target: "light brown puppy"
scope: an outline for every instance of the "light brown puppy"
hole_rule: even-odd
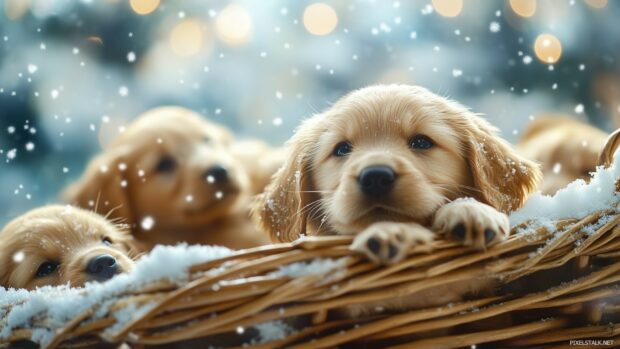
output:
[[[90,209],[97,207],[98,212],[117,218],[130,225],[134,236],[146,251],[157,244],[173,244],[180,242],[221,245],[236,249],[260,245],[269,242],[264,236],[256,232],[249,217],[249,197],[264,187],[272,173],[277,169],[277,161],[272,158],[266,167],[258,167],[261,156],[269,153],[270,149],[266,144],[256,141],[236,144],[230,132],[221,126],[208,122],[199,115],[187,109],[176,107],[161,107],[146,112],[134,122],[101,154],[91,161],[82,177],[65,191],[62,197],[69,202]]]
[[[509,223],[506,213],[519,208],[540,179],[540,171],[535,164],[521,157],[496,135],[496,129],[483,119],[459,104],[436,95],[423,88],[404,85],[380,85],[361,89],[344,96],[328,110],[304,122],[289,142],[289,157],[258,201],[254,211],[260,221],[260,226],[276,241],[292,241],[301,235],[356,234],[352,248],[361,251],[377,263],[395,263],[402,259],[411,245],[428,243],[436,236],[428,227],[447,234],[466,245],[481,249],[494,242],[504,239],[509,233]],[[406,300],[394,300],[391,306],[404,307],[420,306],[457,301],[464,292],[488,287],[488,283],[473,279],[448,288],[433,288],[432,295],[420,294]]]
[[[552,194],[576,179],[589,180],[591,172],[595,171],[599,153],[605,144],[608,134],[592,126],[568,117],[547,115],[537,118],[530,123],[522,135],[517,147],[520,152],[526,157],[541,163],[544,179],[539,189],[545,194]]]
[[[131,252],[131,236],[96,213],[75,207],[54,205],[36,209],[16,218],[7,224],[0,233],[0,286],[8,288],[18,288],[33,289],[40,286],[69,284],[73,286],[80,286],[89,281],[106,281],[118,273],[132,271],[134,263],[129,256]]]

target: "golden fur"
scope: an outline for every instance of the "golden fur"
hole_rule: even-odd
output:
[[[157,244],[172,244],[180,242],[223,245],[234,249],[256,246],[269,242],[260,234],[256,233],[249,217],[249,197],[262,190],[279,165],[277,153],[273,151],[264,143],[257,141],[235,142],[230,132],[223,127],[207,121],[199,115],[187,109],[176,107],[161,107],[146,112],[130,125],[106,150],[91,161],[82,177],[64,192],[65,200],[83,207],[92,208],[96,205],[99,212],[121,219],[132,227],[132,233],[146,250]],[[206,172],[215,166],[221,166],[227,170],[227,179],[221,182],[210,179]],[[153,217],[153,228],[141,224],[146,217]],[[262,155],[270,161],[258,162]]]
[[[94,280],[93,276],[86,271],[89,261],[98,256],[107,255],[114,259],[118,267],[117,273],[131,271],[134,263],[129,256],[131,248],[131,236],[106,220],[98,214],[75,207],[68,206],[52,205],[32,210],[8,223],[0,233],[0,286],[11,288],[20,288],[33,289],[39,286],[69,284],[73,286],[82,286],[85,282]],[[47,276],[36,277],[37,271],[43,263],[58,263],[57,268]]]
[[[522,135],[517,146],[518,150],[526,157],[541,163],[544,179],[539,189],[546,194],[552,194],[576,179],[588,180],[591,172],[595,171],[599,153],[605,144],[608,134],[599,129],[587,124],[568,117],[547,115],[533,120]]]
[[[435,235],[428,227],[456,238],[465,244],[477,248],[484,248],[489,244],[502,239],[509,233],[507,213],[520,207],[541,178],[538,166],[515,153],[506,142],[496,136],[496,129],[483,119],[459,104],[436,95],[421,87],[402,85],[377,85],[357,90],[343,97],[328,110],[305,121],[288,143],[289,153],[285,164],[275,175],[271,183],[257,201],[254,211],[261,229],[269,233],[274,241],[291,241],[302,235],[356,234],[352,248],[361,251],[376,263],[394,263],[402,259],[411,245],[428,243]],[[362,169],[378,165],[391,168],[396,176],[393,190],[383,200],[369,200],[358,187]],[[431,292],[442,297],[425,296],[422,292],[413,298],[394,300],[390,306],[402,307],[417,306],[443,303],[447,300],[458,300],[463,293],[489,287],[486,281],[474,281]],[[431,139],[435,145],[429,149],[411,149],[409,141],[423,135]],[[333,154],[342,141],[350,142],[353,151],[339,158]]]

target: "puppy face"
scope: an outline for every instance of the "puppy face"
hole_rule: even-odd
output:
[[[305,122],[291,140],[289,158],[257,205],[262,225],[277,240],[293,240],[309,226],[314,234],[357,233],[376,221],[409,221],[427,224],[435,212],[442,204],[460,197],[473,197],[502,211],[506,212],[519,208],[540,177],[537,166],[514,153],[495,133],[495,129],[482,119],[461,106],[431,93],[423,88],[400,85],[370,87],[356,91],[344,97],[329,110]]]
[[[203,226],[223,215],[236,203],[241,194],[247,191],[248,179],[239,162],[231,155],[229,148],[232,137],[226,129],[208,122],[195,113],[182,108],[165,107],[151,110],[140,117],[119,136],[107,151],[92,161],[82,178],[65,192],[66,199],[83,207],[95,206],[99,212],[106,213],[114,209],[111,216],[122,218],[139,229],[144,228],[140,223],[146,217],[152,217],[157,230],[171,230]]]
[[[47,206],[27,213],[11,221],[0,233],[0,261],[2,262],[0,272],[0,285],[4,287],[33,289],[39,286],[69,284],[73,286],[80,286],[89,281],[104,281],[119,273],[130,271],[133,267],[133,261],[128,257],[130,236],[116,227],[97,214],[70,206]]]
[[[608,135],[604,132],[592,126],[567,117],[557,116],[544,116],[535,119],[528,127],[523,134],[518,145],[519,150],[527,157],[541,163],[544,176],[544,181],[539,190],[546,194],[552,194],[577,179],[589,180],[591,172],[595,172],[599,153],[603,148]]]

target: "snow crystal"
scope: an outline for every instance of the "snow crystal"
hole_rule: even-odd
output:
[[[256,342],[260,343],[264,343],[273,341],[280,340],[294,333],[295,332],[293,328],[284,322],[280,320],[273,321],[267,322],[253,326],[258,330],[258,338]]]
[[[128,62],[132,63],[133,62],[136,60],[136,55],[133,51],[129,51],[131,52],[128,52],[127,57]]]
[[[272,124],[275,126],[278,126],[282,125],[283,120],[282,119],[282,118],[277,117],[272,120]]]
[[[583,104],[577,104],[574,109],[575,113],[580,114],[584,112],[584,108]]]
[[[50,97],[51,95],[52,99],[54,99],[58,98],[59,94],[58,90],[54,89],[50,92]]]
[[[532,58],[531,56],[527,55],[523,57],[523,63],[527,65],[531,63],[533,59]]]
[[[452,72],[452,76],[455,77],[459,77],[463,74],[462,70],[458,69],[453,69]]]
[[[8,160],[14,160],[17,155],[17,149],[13,148],[15,149],[9,149],[11,150],[7,151],[6,156]]]
[[[34,74],[38,69],[38,67],[36,65],[32,64],[28,64],[27,69],[29,73],[30,74]]]
[[[140,224],[140,225],[143,230],[150,230],[154,227],[155,223],[155,222],[154,218],[150,216],[147,216],[143,218]]]
[[[125,86],[121,86],[118,91],[118,92],[120,96],[125,97],[129,94],[129,89]]]
[[[501,30],[501,26],[498,22],[494,21],[492,22],[491,22],[489,26],[489,30],[494,33],[496,33],[500,31]]]
[[[552,171],[555,175],[556,174],[560,173],[561,169],[561,163],[555,163],[552,169]]]
[[[35,147],[35,144],[33,142],[29,142],[25,144],[25,149],[28,151],[33,151]]]
[[[620,177],[620,151],[614,155],[614,163],[608,168],[598,167],[593,174],[589,183],[579,179],[571,183],[566,187],[561,189],[552,196],[545,195],[538,192],[530,196],[524,206],[510,215],[511,225],[516,225],[528,220],[556,220],[569,218],[584,217],[598,211],[615,207],[620,199],[620,195],[616,192],[615,183]]]
[[[219,200],[220,199],[222,199],[224,195],[222,191],[216,191],[215,194],[215,198]]]
[[[12,258],[15,263],[19,263],[23,261],[25,257],[25,253],[22,251],[17,251],[19,252],[14,253]]]

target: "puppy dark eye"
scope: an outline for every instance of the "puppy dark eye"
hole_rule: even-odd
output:
[[[108,246],[113,244],[112,240],[110,238],[106,237],[105,236],[102,240],[103,244],[108,245]]]
[[[428,137],[424,135],[416,135],[410,139],[409,144],[412,149],[416,149],[425,150],[432,148],[434,146],[434,142]]]
[[[176,161],[170,156],[165,156],[160,159],[155,169],[156,172],[161,173],[167,173],[171,172],[175,169],[176,165]]]
[[[347,141],[345,141],[337,144],[335,148],[334,147],[333,155],[337,157],[342,157],[352,152],[353,147],[351,143]]]
[[[41,264],[37,270],[36,275],[36,277],[44,277],[48,276],[54,272],[56,271],[59,266],[59,263],[55,262],[45,262]]]

